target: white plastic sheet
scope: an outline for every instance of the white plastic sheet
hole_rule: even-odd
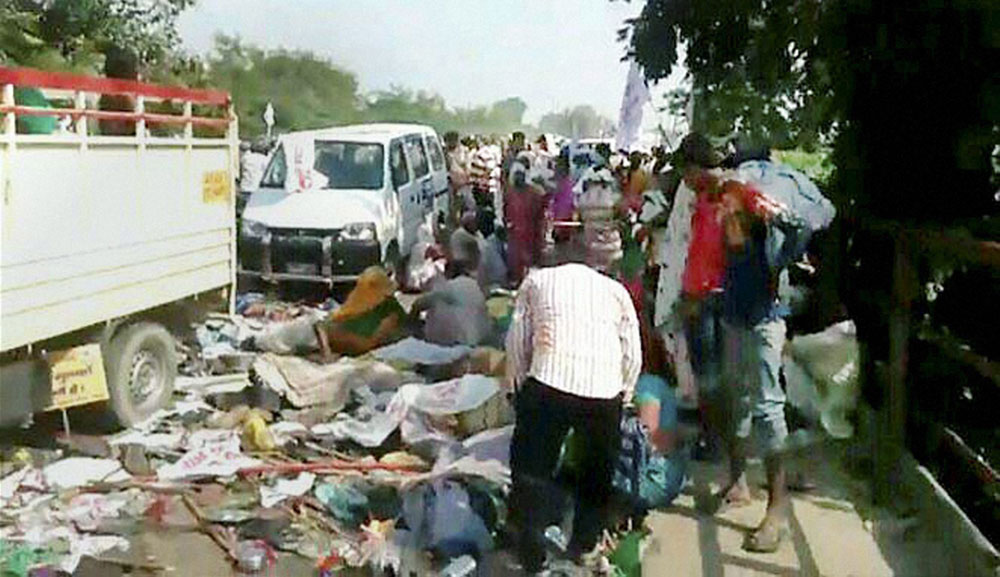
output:
[[[266,508],[273,507],[290,497],[296,497],[304,495],[312,489],[316,477],[313,473],[303,472],[293,479],[278,479],[273,486],[263,485],[260,486],[260,493],[261,505]]]
[[[853,428],[847,416],[856,406],[858,394],[859,352],[854,324],[850,320],[831,326],[819,333],[794,337],[787,347],[784,359],[784,367],[788,388],[789,401],[809,417],[819,420],[826,432],[837,438],[847,438],[853,435]]]
[[[157,477],[164,481],[185,479],[194,477],[231,476],[241,469],[260,465],[260,461],[243,455],[240,449],[240,439],[235,431],[200,430],[192,434],[188,442],[189,451],[175,463],[164,465],[157,470]]]
[[[293,406],[299,408],[328,403],[336,410],[341,409],[349,399],[350,390],[352,386],[351,377],[358,371],[359,365],[352,359],[342,359],[332,365],[321,365],[299,357],[283,356],[268,353],[259,357],[253,364],[254,369],[272,390],[286,397]]]
[[[98,557],[105,552],[115,549],[125,552],[129,550],[129,541],[123,537],[108,535],[80,535],[70,539],[70,554],[59,563],[60,569],[70,574],[74,573],[83,556]]]
[[[127,493],[100,494],[96,493],[83,493],[72,498],[68,504],[64,513],[68,520],[72,521],[73,525],[83,531],[95,531],[99,526],[102,520],[117,517],[128,504],[129,497]]]
[[[63,490],[84,486],[97,482],[119,482],[131,479],[131,475],[125,471],[118,460],[83,457],[70,457],[53,463],[47,466],[43,470],[44,477],[47,484],[54,489]]]
[[[368,420],[340,417],[332,422],[316,425],[310,430],[317,435],[330,435],[339,439],[350,439],[366,447],[379,447],[394,430],[402,425],[403,442],[415,443],[431,439],[447,439],[446,435],[436,432],[427,425],[424,416],[453,415],[474,409],[486,402],[500,390],[497,379],[480,375],[466,375],[461,378],[430,385],[411,384],[400,387],[384,412],[375,414]]]
[[[374,357],[387,362],[406,362],[419,365],[446,365],[457,361],[471,353],[472,349],[465,346],[455,346],[449,347],[441,346],[411,337],[388,346],[377,349],[372,353]]]

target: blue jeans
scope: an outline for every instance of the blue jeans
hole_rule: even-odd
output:
[[[787,437],[787,427],[784,410],[786,397],[780,383],[781,358],[786,335],[785,321],[781,318],[774,320],[765,320],[750,328],[724,323],[725,345],[724,381],[727,390],[732,393],[731,415],[737,439],[747,439],[756,428],[756,439],[765,455],[781,450]]]
[[[723,351],[722,312],[722,294],[713,294],[697,301],[697,313],[684,320],[684,327],[692,369],[699,391],[710,394],[717,390],[720,383]]]

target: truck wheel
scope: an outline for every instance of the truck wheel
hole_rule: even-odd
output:
[[[177,370],[177,360],[174,339],[164,327],[156,323],[142,322],[124,328],[113,337],[108,345],[105,363],[107,370],[111,408],[117,420],[122,426],[129,427],[142,421],[168,402],[172,393]]]

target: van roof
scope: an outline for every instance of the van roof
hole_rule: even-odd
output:
[[[366,142],[386,142],[394,138],[416,133],[423,134],[436,134],[433,128],[425,125],[400,123],[370,123],[326,128],[314,130],[293,132],[287,135],[304,136],[311,136],[317,139],[324,139],[328,138],[345,139]]]

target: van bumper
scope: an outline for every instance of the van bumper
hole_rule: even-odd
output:
[[[380,265],[382,260],[381,247],[377,240],[360,241],[348,240],[338,240],[339,230],[271,229],[264,237],[240,238],[238,274],[242,277],[257,278],[267,282],[278,283],[284,281],[313,282],[329,285],[356,281],[365,269],[374,265]]]

